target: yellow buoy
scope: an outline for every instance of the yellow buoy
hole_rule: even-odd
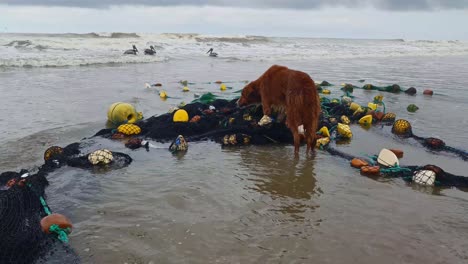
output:
[[[164,91],[160,91],[159,94],[160,97],[164,99],[167,98],[167,93]]]
[[[225,84],[224,83],[220,85],[220,90],[225,91],[227,88]]]
[[[52,146],[47,149],[44,154],[44,161],[46,161],[46,162],[51,159],[63,155],[64,150],[63,149],[63,148],[56,146]]]
[[[378,95],[374,97],[374,102],[380,104],[382,103],[384,96],[382,95]]]
[[[126,135],[136,135],[140,133],[141,132],[141,128],[139,126],[132,124],[122,124],[124,125],[120,125],[117,129],[117,131]]]
[[[136,112],[136,111],[133,105],[132,105],[128,103],[118,102],[111,105],[108,110],[107,115],[109,121],[116,125],[128,123],[134,123],[142,119],[143,117],[142,113],[140,112]]]
[[[338,134],[345,138],[352,138],[352,134],[351,130],[349,126],[341,123],[339,123],[337,127],[337,130]]]
[[[189,120],[189,116],[187,112],[188,111],[182,110],[184,109],[180,109],[176,111],[173,116],[173,122],[188,122]]]
[[[409,121],[402,119],[398,119],[400,120],[396,120],[392,127],[392,133],[403,136],[411,136],[412,134],[412,129],[411,125]]]
[[[358,104],[354,102],[352,102],[349,106],[349,108],[353,111],[355,111],[359,109],[360,108],[362,107]]]
[[[316,144],[316,148],[324,147],[325,146],[329,144],[330,140],[330,138],[328,137],[323,138],[317,139]]]
[[[340,119],[343,124],[348,125],[350,124],[350,120],[346,115],[342,115]]]
[[[393,122],[396,118],[396,114],[389,112],[390,113],[386,113],[382,118],[382,122]]]
[[[358,124],[364,125],[368,125],[372,124],[372,115],[367,115],[363,117],[358,121],[360,123]]]
[[[376,110],[378,106],[379,105],[369,102],[368,104],[368,108],[370,108],[372,110]]]
[[[190,91],[188,87],[186,86],[184,86],[182,90],[183,92],[187,92]]]
[[[322,135],[326,137],[330,137],[330,134],[328,128],[325,126],[323,126],[318,132]]]
[[[327,89],[323,89],[322,92],[324,94],[330,94],[331,92],[331,91]]]
[[[356,116],[361,114],[365,111],[364,110],[362,107],[359,107],[353,114],[353,116]]]

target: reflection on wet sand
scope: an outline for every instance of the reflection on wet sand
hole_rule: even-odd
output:
[[[267,210],[271,212],[280,212],[296,221],[304,219],[304,213],[309,210],[315,210],[318,206],[313,197],[320,195],[321,191],[316,184],[317,183],[314,172],[315,154],[308,156],[304,155],[300,158],[295,158],[293,154],[279,157],[278,154],[285,154],[285,151],[275,151],[275,147],[270,147],[260,148],[241,150],[240,155],[243,167],[244,165],[249,173],[247,180],[254,185],[249,185],[245,188],[264,194],[268,195],[271,200],[268,204],[274,207]]]

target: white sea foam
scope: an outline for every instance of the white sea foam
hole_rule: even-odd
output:
[[[257,36],[213,36],[197,34],[177,34],[103,33],[71,34],[0,34],[0,67],[54,67],[101,64],[138,63],[159,62],[172,59],[196,58],[200,56],[207,56],[206,51],[212,46],[219,55],[218,59],[264,61],[325,59],[341,59],[377,57],[426,56],[468,55],[468,43],[460,41],[434,41],[376,40],[329,39],[309,38],[273,38]],[[122,55],[126,49],[130,49],[132,45],[136,45],[140,52],[138,56]],[[143,50],[153,44],[157,51],[157,56],[143,56]]]

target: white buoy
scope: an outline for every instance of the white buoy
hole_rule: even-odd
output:
[[[430,170],[420,170],[415,172],[412,179],[413,181],[414,182],[421,185],[432,186],[434,185],[436,177],[436,173],[434,171]]]
[[[381,165],[383,166],[390,167],[399,166],[399,161],[397,157],[393,152],[385,148],[381,150],[378,156],[377,162]]]
[[[264,115],[258,123],[261,126],[263,126],[271,123],[272,121],[272,120],[269,116],[265,115]]]

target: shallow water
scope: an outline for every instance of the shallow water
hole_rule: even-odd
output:
[[[70,242],[85,263],[408,263],[463,263],[467,261],[468,209],[468,193],[462,190],[419,187],[407,184],[399,179],[373,179],[362,176],[344,160],[321,151],[308,158],[302,151],[300,158],[294,159],[292,146],[284,145],[223,148],[212,142],[192,142],[186,155],[173,155],[164,149],[129,151],[119,142],[94,138],[96,144],[131,154],[134,161],[128,168],[102,173],[65,167],[49,175],[48,201],[53,211],[64,213],[72,219],[75,227]],[[216,85],[203,84],[191,85],[189,93],[182,93],[178,80],[201,82],[220,80],[251,80],[260,75],[272,63],[203,58],[195,60],[172,60],[164,63],[60,68],[5,69],[0,72],[0,99],[1,121],[8,124],[1,127],[0,171],[34,167],[42,163],[42,153],[50,145],[65,145],[92,135],[105,125],[107,107],[115,101],[131,101],[147,117],[165,112],[182,101],[191,102],[194,94],[209,91],[228,97],[242,87],[243,83],[231,83],[231,90],[221,93]],[[465,132],[468,122],[467,57],[404,57],[383,59],[375,58],[338,60],[280,61],[276,63],[307,71],[316,80],[326,80],[333,83],[350,82],[358,85],[359,78],[378,85],[397,83],[406,88],[413,86],[419,90],[417,96],[383,93],[388,110],[410,121],[415,135],[441,137],[450,146],[468,150],[468,139]],[[348,144],[336,145],[338,149],[357,156],[376,154],[382,147],[399,148],[406,151],[401,163],[405,165],[435,164],[452,173],[467,176],[468,163],[450,154],[428,152],[416,141],[397,138],[390,131],[390,127],[374,126],[368,130],[352,125],[354,137]],[[144,82],[162,82],[169,95],[177,98],[162,101],[155,90],[144,89]],[[356,102],[366,104],[379,92],[355,89]],[[421,108],[415,113],[408,113],[405,108],[412,102]],[[436,92],[432,97],[422,96],[421,91],[429,87]],[[342,93],[337,86],[331,88],[331,97],[340,97]],[[154,142],[157,146],[168,147]]]

